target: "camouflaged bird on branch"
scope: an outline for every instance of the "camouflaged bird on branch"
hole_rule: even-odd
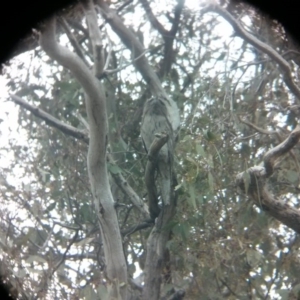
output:
[[[168,135],[168,141],[159,151],[156,163],[159,177],[160,194],[164,205],[169,205],[171,201],[172,189],[173,163],[173,159],[175,143],[176,138],[180,124],[180,120],[178,108],[176,104],[173,100],[162,97],[152,97],[145,102],[143,113],[141,131],[142,138],[146,151],[149,152],[150,147],[156,136],[162,133]]]

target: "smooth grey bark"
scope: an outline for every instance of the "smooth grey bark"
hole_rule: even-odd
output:
[[[106,113],[105,96],[99,82],[82,61],[73,53],[67,49],[57,44],[55,37],[55,20],[51,19],[44,27],[40,39],[40,44],[47,54],[63,66],[69,69],[82,86],[86,94],[86,107],[90,132],[88,156],[87,158],[89,177],[94,201],[101,231],[106,263],[106,270],[109,281],[108,283],[109,291],[109,299],[127,299],[127,269],[117,217],[114,207],[113,198],[110,189],[108,178],[106,160],[107,119]]]
[[[164,254],[166,250],[166,245],[170,237],[171,228],[166,225],[172,220],[175,215],[175,206],[176,208],[175,194],[172,193],[170,204],[163,207],[157,219],[147,242],[147,250],[145,268],[145,283],[143,289],[143,294],[142,298],[146,300],[156,300],[160,298],[161,276],[164,264]],[[171,107],[170,111],[176,115],[170,116],[170,120],[176,120],[177,110],[178,110],[177,105],[167,94],[163,88],[160,80],[152,67],[143,53],[145,53],[144,47],[136,37],[133,32],[126,27],[121,19],[114,10],[110,9],[106,2],[102,0],[98,0],[97,2],[100,6],[102,15],[127,48],[131,51],[135,66],[142,76],[148,85],[152,95],[155,97],[160,97],[166,100],[166,105],[172,106]],[[172,138],[176,136],[178,128],[176,128],[176,132],[173,132]]]
[[[174,192],[174,188],[172,185],[171,204],[163,206],[159,213],[158,207],[152,208],[152,209],[158,210],[158,216],[155,220],[155,225],[151,232],[147,242],[147,252],[145,264],[145,284],[143,290],[142,299],[160,299],[160,288],[162,281],[162,270],[166,262],[164,261],[166,250],[166,244],[170,238],[171,231],[169,225],[175,215],[176,199],[176,195]],[[148,153],[149,159],[147,163],[145,178],[147,189],[150,196],[154,198],[156,197],[155,181],[154,175],[155,171],[155,162],[158,157],[160,149],[165,145],[168,140],[168,136],[162,134],[160,138],[155,138],[150,147]],[[155,199],[151,200],[155,202]]]

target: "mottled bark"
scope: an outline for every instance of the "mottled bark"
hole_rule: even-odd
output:
[[[292,149],[298,142],[300,138],[300,128],[296,128],[283,142],[267,152],[264,156],[263,162],[261,166],[255,166],[250,168],[246,171],[238,174],[236,178],[236,182],[238,187],[249,196],[250,199],[253,200],[256,205],[265,211],[271,216],[278,220],[298,233],[300,233],[300,211],[278,199],[269,191],[267,184],[267,180],[274,172],[274,167],[278,159]]]

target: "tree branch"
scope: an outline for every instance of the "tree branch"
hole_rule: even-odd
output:
[[[160,137],[157,136],[149,148],[148,160],[145,175],[145,180],[148,192],[150,214],[152,218],[158,216],[155,220],[155,225],[151,232],[147,242],[147,250],[145,266],[145,284],[142,299],[149,300],[154,300],[159,299],[160,295],[161,279],[162,281],[161,275],[165,262],[164,257],[165,259],[166,244],[170,237],[171,233],[170,222],[174,218],[177,199],[177,193],[173,191],[176,180],[172,180],[172,188],[171,203],[162,207],[161,212],[158,206],[154,175],[156,158],[160,149],[168,140],[168,136],[165,134],[161,134]]]
[[[153,13],[148,1],[146,0],[140,0],[140,2],[142,5],[146,13],[151,24],[162,36],[163,37],[169,33],[157,19]]]
[[[34,115],[39,118],[45,121],[45,123],[52,127],[59,129],[59,130],[67,135],[68,135],[83,141],[88,144],[89,139],[87,134],[84,130],[80,130],[61,121],[52,116],[41,109],[35,106],[28,103],[18,96],[16,95],[12,95],[13,94],[10,95],[14,102],[29,111]]]
[[[121,233],[123,237],[130,235],[142,229],[143,229],[153,226],[154,223],[150,220],[146,221],[145,221],[139,224],[134,225],[127,229],[122,231]]]
[[[116,183],[121,190],[130,200],[133,204],[142,214],[145,219],[149,219],[149,213],[147,205],[140,198],[132,188],[128,182],[123,176],[120,172],[111,172],[111,174]],[[111,164],[115,164],[113,159],[109,153],[108,155],[108,159]]]
[[[170,72],[172,65],[175,60],[175,52],[173,48],[175,37],[179,27],[181,13],[183,9],[185,0],[177,0],[177,4],[175,7],[174,13],[175,17],[172,21],[172,26],[170,30],[164,37],[165,44],[164,51],[164,55],[159,74],[160,78],[162,78],[167,74]]]
[[[241,190],[247,193],[256,205],[278,220],[298,233],[300,233],[300,211],[277,199],[271,194],[267,187],[266,179],[272,175],[274,171],[274,166],[277,159],[292,149],[298,142],[300,138],[300,128],[296,128],[288,137],[287,139],[277,146],[269,151],[264,155],[263,164],[265,166],[255,166],[250,168],[246,171],[238,174],[236,177],[236,185],[241,188]]]
[[[300,138],[300,127],[296,127],[284,141],[274,148],[270,150],[265,154],[263,159],[264,161],[264,165],[266,172],[266,176],[269,177],[273,174],[275,161],[281,156],[282,156],[290,151],[298,142]]]
[[[127,296],[127,271],[117,217],[109,184],[107,172],[106,159],[107,124],[106,107],[106,99],[101,84],[90,71],[82,61],[73,53],[66,48],[57,44],[55,37],[55,20],[51,18],[45,25],[40,36],[40,43],[42,47],[49,56],[58,61],[58,63],[70,70],[76,79],[79,81],[85,92],[86,97],[86,108],[89,126],[90,134],[89,146],[87,159],[88,163],[88,171],[94,202],[103,240],[103,246],[105,255],[107,276],[109,280],[110,290],[109,297],[116,298],[119,294],[125,300]],[[94,10],[91,0],[85,10]]]
[[[220,15],[227,21],[231,24],[236,34],[259,50],[266,54],[278,64],[280,69],[281,69],[284,81],[294,95],[300,100],[300,90],[297,85],[294,81],[292,75],[291,69],[289,63],[275,50],[270,46],[261,41],[251,34],[244,29],[240,23],[240,22],[235,19],[227,10],[216,4],[210,4],[203,9],[202,13],[205,13],[211,11],[216,13]]]
[[[62,132],[68,135],[83,141],[87,144],[89,144],[89,140],[88,133],[71,126],[60,121],[56,118],[47,113],[41,109],[28,103],[18,96],[16,95],[11,95],[11,96],[15,103],[21,106],[27,110],[33,113],[36,117],[41,119],[45,121],[45,123],[54,128],[58,129]],[[122,191],[129,199],[137,209],[141,212],[145,219],[149,218],[148,208],[142,200],[136,193],[125,178],[123,176],[121,172],[111,172],[111,174],[117,184]],[[116,165],[113,159],[109,153],[107,157],[110,164]]]
[[[152,26],[161,34],[163,39],[165,43],[164,48],[164,55],[161,63],[161,67],[159,73],[159,77],[161,78],[168,74],[174,61],[174,52],[173,45],[175,37],[179,27],[181,13],[184,5],[185,0],[177,0],[177,4],[174,10],[174,19],[172,19],[172,26],[170,30],[166,30],[162,25],[157,19],[153,13],[149,4],[148,0],[140,0],[141,3],[147,15]]]
[[[157,191],[155,181],[155,171],[157,168],[157,160],[158,154],[163,145],[167,143],[168,139],[168,135],[162,133],[161,137],[156,137],[152,143],[149,149],[148,155],[148,159],[145,172],[145,182],[147,190],[148,196],[149,211],[150,213],[151,219],[153,220],[158,216],[160,212],[160,207],[159,209],[158,202]]]
[[[240,122],[241,122],[256,130],[257,132],[268,135],[277,134],[277,132],[275,131],[271,131],[263,129],[250,122],[245,119],[239,118]]]
[[[175,203],[163,207],[161,212],[155,221],[155,225],[151,232],[147,242],[147,248],[145,266],[145,282],[142,299],[145,300],[155,300],[160,298],[160,292],[162,277],[162,271],[165,265],[165,259],[166,243],[170,240],[171,230],[170,223],[174,217],[175,213],[175,204],[177,200],[177,195],[175,192],[172,198]]]
[[[165,97],[166,99],[170,99],[164,90],[158,77],[151,66],[150,66],[146,57],[141,55],[144,53],[145,49],[137,38],[135,34],[126,27],[121,19],[114,10],[110,9],[106,2],[103,0],[96,0],[100,7],[102,15],[122,41],[131,52],[134,60],[135,58],[140,57],[139,59],[135,61],[135,65],[138,70],[142,76],[149,86],[151,91],[152,95]]]
[[[83,53],[80,45],[77,40],[75,36],[72,32],[65,18],[62,16],[63,17],[59,17],[58,20],[61,25],[64,29],[70,41],[70,42],[78,56],[82,59],[87,66],[89,66],[89,65]]]
[[[93,3],[90,1],[81,1],[83,7],[85,12],[87,25],[89,29],[89,33],[90,41],[92,45],[93,56],[94,62],[94,73],[96,77],[98,77],[103,73],[104,65],[104,53],[102,40],[100,31],[97,22],[97,17]]]

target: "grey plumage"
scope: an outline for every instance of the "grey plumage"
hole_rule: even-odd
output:
[[[168,141],[160,150],[157,163],[160,176],[160,181],[161,196],[164,204],[166,205],[170,204],[170,201],[172,177],[173,154],[175,143],[175,138],[177,134],[180,123],[179,113],[177,105],[173,100],[160,97],[152,97],[145,102],[141,128],[141,134],[145,148],[148,151],[157,133],[167,133],[169,137]]]

